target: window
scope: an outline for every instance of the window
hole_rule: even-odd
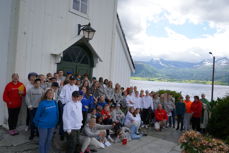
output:
[[[88,7],[88,0],[73,0],[73,9],[85,14],[87,14],[87,13],[88,9],[87,11]]]
[[[90,64],[89,60],[90,61],[89,57],[84,49],[78,46],[73,46],[71,47],[65,51],[63,53],[63,58],[62,60],[64,61],[77,63],[82,64],[88,64],[86,65]]]

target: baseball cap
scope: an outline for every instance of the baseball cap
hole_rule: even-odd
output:
[[[72,76],[68,79],[71,80],[75,80],[75,78],[76,77]]]

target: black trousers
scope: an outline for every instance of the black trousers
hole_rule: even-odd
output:
[[[200,118],[192,117],[191,122],[192,120],[192,129],[200,132]]]
[[[142,120],[144,125],[145,125],[149,124],[150,110],[151,109],[143,109],[142,114]]]
[[[82,122],[83,124],[81,129],[83,129],[84,125],[85,126],[87,119],[88,112],[86,111],[84,111],[82,112],[83,116],[83,121]]]
[[[112,125],[113,122],[112,119],[104,119],[103,122],[104,125]],[[106,130],[107,136],[111,135],[110,134],[109,130]]]
[[[177,129],[181,128],[182,131],[183,129],[183,125],[184,115],[177,115]],[[181,127],[180,125],[181,123]]]
[[[8,108],[8,114],[9,118],[8,116],[8,122],[9,130],[13,130],[16,129],[17,124],[18,120],[19,113],[20,111],[20,107],[18,108]]]
[[[65,105],[66,104],[62,104],[61,101],[58,101],[59,115],[59,126],[60,124],[59,129],[59,134],[60,136],[64,136],[65,133],[63,129],[63,121],[62,117],[63,113],[63,108]]]
[[[29,110],[29,113],[30,125],[31,134],[32,138],[35,134],[35,131],[38,136],[38,130],[33,122],[33,120],[35,116],[37,109],[38,108],[34,108],[31,110]]]
[[[67,148],[66,153],[74,153],[76,149],[76,145],[79,145],[80,143],[79,136],[80,138],[80,130],[72,130],[70,134],[67,134]]]

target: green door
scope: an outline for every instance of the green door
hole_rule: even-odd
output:
[[[81,76],[87,73],[90,79],[92,77],[93,63],[93,55],[89,53],[91,52],[85,48],[84,48],[81,46],[74,45],[70,47],[63,52],[63,56],[60,63],[57,64],[57,70],[63,70],[66,75],[67,72],[71,72],[74,74],[80,74]]]

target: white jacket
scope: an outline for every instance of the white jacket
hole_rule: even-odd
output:
[[[61,104],[65,104],[71,101],[72,99],[72,93],[75,91],[79,91],[79,87],[75,85],[66,84],[61,90],[59,97],[59,100],[63,103]]]
[[[71,101],[72,102],[68,102],[64,107],[63,114],[63,127],[64,131],[71,132],[72,129],[77,130],[81,129],[83,117],[82,116],[82,103],[79,101],[75,102]]]

